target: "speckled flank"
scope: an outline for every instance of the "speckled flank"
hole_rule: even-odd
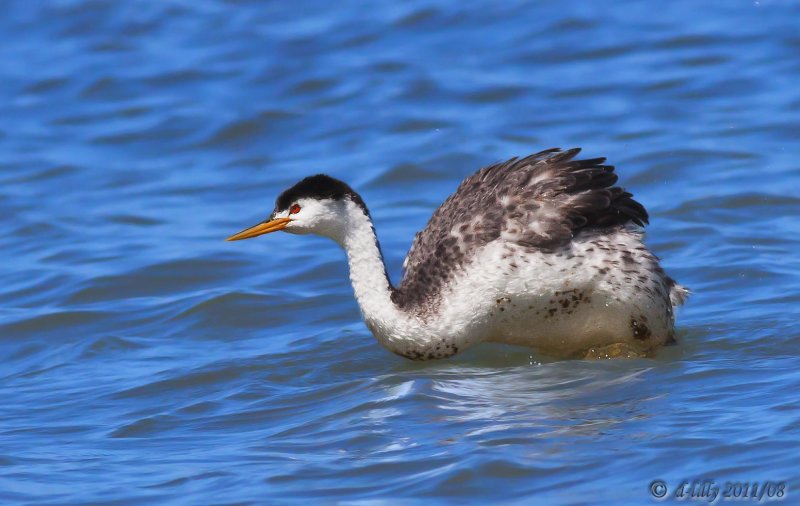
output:
[[[502,255],[506,260],[505,271],[531,280],[510,281],[503,289],[513,294],[494,298],[496,325],[492,340],[514,344],[537,342],[540,348],[548,348],[553,354],[562,355],[568,350],[576,353],[588,343],[595,347],[615,341],[640,341],[645,349],[674,341],[674,318],[670,295],[674,283],[658,265],[658,259],[643,246],[641,232],[629,227],[619,227],[613,230],[586,230],[581,232],[568,244],[552,252],[536,251],[519,245],[505,248]]]
[[[556,315],[557,313],[565,315],[570,315],[577,309],[579,305],[591,302],[591,295],[585,290],[573,289],[571,290],[557,291],[553,293],[553,298],[551,298],[548,304],[547,314],[543,315],[545,319]]]

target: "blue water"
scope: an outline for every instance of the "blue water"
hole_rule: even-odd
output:
[[[463,502],[475,503],[649,504],[651,481],[662,478],[671,494],[683,479],[785,483],[789,504],[800,498],[800,310],[800,30],[800,4],[788,1],[689,2],[335,2],[29,0],[4,1],[0,36],[0,504],[179,504]],[[671,274],[695,293],[679,316],[679,343],[646,360],[556,361],[526,349],[485,345],[446,361],[414,364],[379,347],[361,321],[340,250],[322,238],[275,235],[241,243],[224,243],[223,238],[267,216],[276,193],[307,174],[323,171],[348,181],[361,192],[371,209],[394,280],[413,235],[462,178],[488,163],[556,146],[583,146],[585,157],[608,156],[624,183],[651,212],[648,241]]]

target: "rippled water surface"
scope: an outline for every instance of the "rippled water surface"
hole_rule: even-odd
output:
[[[663,478],[671,491],[683,479],[786,481],[790,497],[800,498],[800,322],[800,146],[800,8],[796,2],[513,2],[474,4],[427,1],[390,4],[232,1],[6,1],[0,21],[0,356],[0,502],[44,504],[194,504],[424,500],[474,502],[649,503],[651,481]],[[323,171],[351,182],[370,206],[394,280],[414,233],[463,177],[485,164],[555,146],[583,146],[585,156],[607,156],[652,217],[648,240],[671,274],[696,292],[679,316],[680,343],[647,360],[555,361],[525,349],[483,346],[446,361],[419,364],[392,355],[377,344],[361,321],[340,249],[325,239],[284,235],[226,244],[224,237],[267,216],[276,193],[306,174]]]

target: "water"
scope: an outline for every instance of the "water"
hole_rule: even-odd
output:
[[[38,504],[197,504],[422,500],[473,502],[650,503],[650,482],[663,478],[671,493],[683,479],[786,481],[790,498],[800,495],[799,428],[800,178],[800,40],[796,2],[573,2],[478,4],[421,1],[392,6],[339,1],[335,8],[307,1],[6,1],[0,23],[0,277],[0,502]],[[485,164],[555,146],[583,146],[585,156],[608,156],[629,188],[653,215],[648,240],[671,274],[696,292],[679,315],[680,346],[664,349],[654,360],[555,361],[525,349],[485,346],[443,362],[414,364],[382,350],[361,323],[341,251],[325,239],[282,235],[229,244],[223,238],[267,216],[276,193],[305,175],[323,170],[356,186],[370,205],[394,280],[412,236],[461,179]]]

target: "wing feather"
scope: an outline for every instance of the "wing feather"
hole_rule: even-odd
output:
[[[497,239],[532,248],[551,251],[565,245],[581,229],[620,226],[630,222],[643,226],[648,222],[647,212],[629,193],[613,185],[618,181],[613,166],[604,164],[605,158],[574,160],[580,148],[563,151],[556,148],[539,152],[523,158],[516,158],[484,168],[464,180],[433,214],[425,228],[417,233],[404,263],[405,272],[397,294],[398,302],[422,302],[440,287],[452,272],[463,264],[476,250]]]

